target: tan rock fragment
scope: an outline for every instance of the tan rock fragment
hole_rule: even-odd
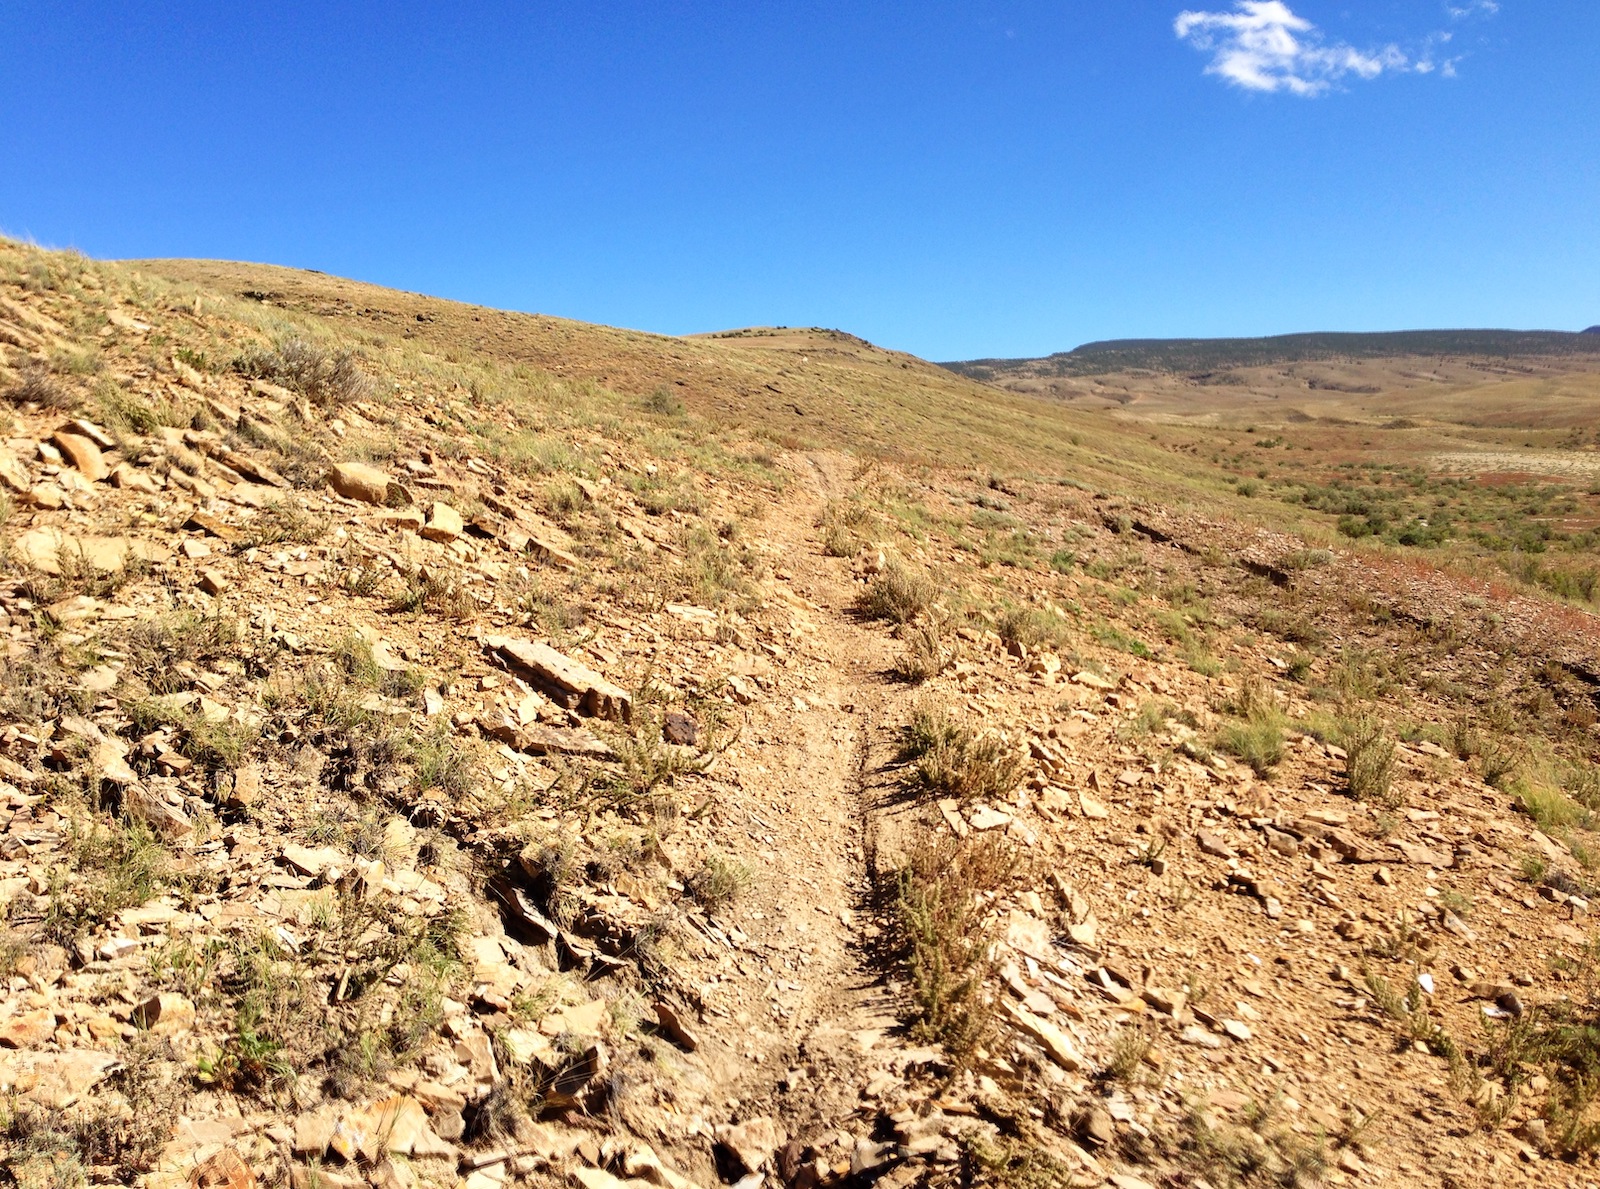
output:
[[[120,462],[110,471],[109,480],[112,486],[120,489],[140,492],[147,494],[157,494],[162,488],[152,475],[125,462]]]
[[[193,829],[193,822],[178,808],[169,804],[160,796],[141,785],[133,784],[124,791],[124,807],[129,816],[144,822],[168,838],[183,836]]]
[[[120,1067],[121,1063],[113,1054],[92,1050],[70,1050],[59,1053],[20,1054],[14,1061],[0,1061],[0,1092],[18,1093],[47,1108],[64,1109],[76,1102],[81,1095]]]
[[[1071,1073],[1083,1068],[1085,1063],[1065,1033],[1054,1025],[1040,1018],[1018,1004],[1007,1002],[1004,1006],[1007,1014],[1018,1028],[1040,1043],[1055,1062]]]
[[[14,493],[19,495],[28,493],[31,486],[26,470],[16,458],[8,452],[0,452],[0,483]]]
[[[337,1120],[336,1110],[326,1107],[304,1113],[295,1118],[293,1137],[293,1151],[298,1155],[319,1158],[327,1152],[332,1139]]]
[[[257,1179],[252,1169],[234,1149],[226,1148],[212,1156],[191,1173],[189,1183],[192,1189],[256,1189]]]
[[[1080,790],[1078,798],[1080,811],[1085,818],[1093,820],[1103,820],[1109,818],[1109,810],[1105,804],[1087,793]]]
[[[350,868],[349,860],[343,852],[333,847],[323,847],[313,848],[291,843],[283,846],[282,855],[284,861],[303,874],[314,878],[323,876],[332,869],[344,870]]]
[[[118,740],[104,739],[96,745],[92,753],[92,761],[102,777],[120,786],[127,786],[138,782],[138,776],[128,764],[125,758],[128,748]]]
[[[51,439],[65,458],[89,481],[96,482],[106,478],[111,473],[99,447],[87,438],[75,433],[59,431]]]
[[[485,639],[486,645],[515,667],[533,676],[542,685],[569,696],[585,712],[598,718],[631,720],[632,700],[629,694],[593,670],[543,643],[492,636]]]
[[[177,1036],[189,1031],[194,1027],[196,1017],[195,1005],[179,993],[163,992],[150,997],[135,1007],[130,1018],[135,1027],[163,1036]]]
[[[465,530],[465,524],[461,514],[448,504],[436,501],[429,506],[426,522],[419,531],[424,538],[443,543],[448,543],[458,538]]]
[[[0,1022],[0,1045],[12,1048],[33,1048],[43,1044],[53,1035],[56,1027],[56,1017],[51,1009],[39,1009],[10,1017]]]
[[[973,830],[986,831],[1002,828],[1010,824],[1013,819],[1011,815],[988,806],[980,806],[968,819]]]
[[[297,1164],[289,1169],[289,1184],[292,1189],[370,1189],[371,1182],[357,1170],[354,1172],[339,1170],[326,1166],[311,1168]],[[504,1181],[498,1180],[493,1183],[493,1189],[500,1189]]]
[[[108,451],[115,448],[117,442],[102,428],[87,419],[75,419],[60,427],[60,431],[72,433],[89,440],[102,451]]]
[[[623,1179],[601,1169],[589,1167],[582,1167],[573,1170],[570,1175],[573,1183],[581,1189],[656,1189],[652,1182],[641,1179]]]
[[[780,1127],[773,1119],[764,1116],[746,1120],[736,1125],[723,1125],[716,1128],[716,1140],[725,1150],[734,1156],[748,1173],[758,1172],[767,1167],[777,1149],[784,1143],[786,1137]]]
[[[106,312],[107,321],[113,326],[133,333],[140,334],[148,333],[152,328],[151,324],[139,320],[119,310],[112,309]]]
[[[60,510],[66,506],[65,496],[59,487],[49,484],[42,484],[31,489],[26,496],[26,502],[36,508],[47,511]]]
[[[664,1002],[657,1002],[654,1006],[661,1032],[686,1051],[695,1052],[699,1046],[699,1041],[692,1031],[684,1024],[681,1014],[672,1006]]]
[[[596,999],[581,1005],[571,1006],[545,1016],[540,1023],[540,1031],[549,1036],[574,1035],[589,1038],[597,1038],[601,1036],[610,1018],[609,1007],[604,999]]]
[[[339,494],[347,498],[379,506],[391,504],[398,506],[411,502],[408,493],[382,470],[363,463],[346,462],[337,464],[330,468],[328,475],[329,484]]]

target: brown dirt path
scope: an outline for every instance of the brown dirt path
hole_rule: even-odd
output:
[[[757,961],[741,961],[742,988],[732,993],[746,1007],[705,1024],[718,1043],[705,1057],[701,1090],[709,1125],[770,1116],[788,1138],[809,1142],[844,1129],[864,1133],[862,1092],[878,1070],[888,1067],[901,1014],[892,983],[883,976],[886,935],[872,917],[871,830],[864,790],[870,773],[882,768],[905,690],[888,675],[898,646],[882,627],[860,621],[851,610],[858,591],[846,562],[823,554],[818,524],[826,503],[847,491],[854,464],[846,455],[813,453],[785,460],[796,477],[788,499],[760,522],[777,572],[778,595],[794,611],[796,652],[807,657],[807,692],[776,697],[752,718],[748,752],[740,758],[740,786],[728,811],[736,821],[741,815],[757,850],[751,887],[740,905],[739,924]],[[703,1143],[687,1143],[680,1157],[687,1166],[704,1158]]]

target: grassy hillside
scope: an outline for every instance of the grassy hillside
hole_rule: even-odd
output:
[[[761,327],[681,339],[464,305],[271,266],[173,260],[112,264],[0,242],[0,906],[0,1184],[327,1185],[343,1189],[781,1185],[788,1189],[1065,1189],[1078,1185],[1519,1184],[1558,1158],[1592,1176],[1600,1146],[1600,990],[1589,906],[1600,892],[1600,578],[1595,569],[1600,492],[1576,476],[1490,472],[1490,454],[1576,467],[1593,451],[1583,370],[1433,369],[1393,392],[1394,361],[1257,369],[1245,384],[1162,388],[1130,373],[1086,378],[1079,397],[997,389],[838,331]],[[1209,393],[1212,420],[1148,410]],[[1386,400],[1456,420],[1378,419]]]

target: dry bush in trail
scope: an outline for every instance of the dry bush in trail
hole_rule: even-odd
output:
[[[1266,718],[1279,713],[1278,703],[1271,687],[1258,676],[1250,675],[1243,680],[1236,689],[1230,691],[1222,706],[1223,711],[1235,717],[1248,720]]]
[[[869,584],[858,603],[860,611],[866,616],[899,624],[909,623],[929,609],[937,595],[937,591],[931,580],[922,574],[914,572],[897,559],[890,559]]]
[[[1001,888],[1017,870],[1018,858],[1002,840],[993,836],[964,843],[945,836],[924,839],[900,872],[897,906],[904,953],[918,1015],[915,1030],[919,1036],[941,1043],[957,1067],[966,1067],[992,1027],[997,1004],[990,988],[994,967],[991,949],[996,927],[982,897]]]
[[[759,605],[759,590],[755,582],[765,571],[765,561],[745,543],[725,538],[703,526],[695,526],[681,537],[682,565],[676,577],[679,592],[686,601],[715,607],[731,600],[748,608]]]
[[[372,397],[375,392],[374,382],[358,367],[354,353],[345,348],[332,352],[299,336],[278,339],[272,348],[254,348],[240,355],[234,362],[234,370],[250,378],[268,380],[295,391],[319,407],[332,408]]]
[[[716,854],[707,855],[701,867],[686,878],[685,888],[691,898],[703,908],[709,916],[724,912],[733,905],[748,887],[752,879],[752,872],[745,865]]]
[[[237,656],[239,641],[238,627],[233,620],[220,616],[205,616],[193,613],[183,613],[163,618],[137,621],[121,636],[120,645],[127,655],[122,681],[136,688],[141,685],[152,694],[174,693],[188,687],[191,681],[185,675],[185,669],[197,663]]]
[[[899,635],[904,646],[896,667],[897,673],[906,680],[917,684],[930,679],[947,670],[959,657],[959,642],[949,622],[941,617],[928,616],[914,623],[905,625],[900,630]]]
[[[667,384],[662,384],[642,399],[642,405],[646,412],[659,416],[674,417],[682,416],[685,412],[685,406],[671,386]]]
[[[925,706],[916,708],[911,721],[902,731],[901,761],[914,761],[913,782],[933,797],[953,797],[963,802],[979,799],[998,799],[1013,790],[1022,777],[1025,764],[1021,752],[994,734],[980,734],[941,709]]]
[[[865,543],[863,534],[871,527],[873,519],[871,511],[857,499],[831,500],[824,509],[819,524],[823,552],[828,556],[840,558],[853,558]]]

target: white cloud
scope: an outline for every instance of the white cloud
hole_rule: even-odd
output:
[[[1388,72],[1449,73],[1451,65],[1426,53],[1415,61],[1395,44],[1362,51],[1347,43],[1327,40],[1313,23],[1295,14],[1282,0],[1237,0],[1232,12],[1183,11],[1173,25],[1177,36],[1212,57],[1205,71],[1244,89],[1263,92],[1285,92],[1306,97],[1321,95],[1347,76],[1370,80]],[[1489,0],[1472,0],[1479,5]]]
[[[1446,2],[1445,6],[1446,12],[1452,19],[1461,20],[1479,16],[1486,17],[1493,16],[1499,12],[1500,6],[1495,0],[1467,0],[1459,4]]]

